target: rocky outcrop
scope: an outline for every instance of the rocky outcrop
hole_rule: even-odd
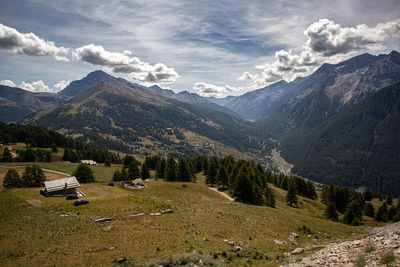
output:
[[[400,266],[400,222],[383,227],[371,229],[371,235],[362,239],[330,244],[321,250],[311,255],[304,258],[299,262],[289,264],[282,266],[293,267],[336,266]],[[386,264],[383,259],[386,257]],[[391,259],[387,259],[389,254]],[[361,261],[365,265],[360,265]],[[358,261],[359,265],[356,265],[355,265]]]

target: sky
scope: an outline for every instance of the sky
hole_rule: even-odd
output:
[[[400,0],[377,1],[373,0],[336,1],[314,0],[295,1],[285,0],[276,1],[264,0],[248,1],[204,0],[139,0],[84,0],[1,0],[0,5],[0,84],[18,87],[33,91],[58,92],[74,80],[81,79],[93,70],[101,69],[112,75],[148,86],[155,84],[178,92],[185,90],[205,96],[223,97],[229,95],[239,95],[268,85],[283,79],[287,81],[309,74],[325,62],[336,63],[361,53],[377,54],[400,50]]]

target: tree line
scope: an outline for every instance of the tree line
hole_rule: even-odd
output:
[[[17,151],[18,155],[17,161],[33,162],[34,161],[51,161],[51,152],[49,151],[38,149],[35,151],[29,148],[35,147],[40,148],[51,148],[53,153],[57,153],[59,148],[65,148],[63,158],[65,160],[73,162],[77,162],[83,159],[91,159],[97,162],[102,163],[108,162],[113,163],[120,163],[121,161],[120,156],[103,148],[77,141],[72,138],[40,126],[25,125],[7,124],[0,121],[0,142],[4,144],[10,144],[20,142],[25,143],[29,149]],[[13,161],[8,149],[5,149],[1,158],[1,161]]]
[[[389,195],[384,201],[382,194],[374,191],[366,190],[363,192],[359,192],[350,189],[344,186],[336,185],[327,185],[323,188],[321,196],[322,202],[326,205],[325,216],[329,219],[335,221],[339,221],[339,215],[342,214],[341,222],[346,224],[355,225],[362,225],[363,215],[370,217],[379,222],[400,221],[400,203],[394,204],[392,199]],[[376,210],[370,201],[375,198],[377,198],[381,201],[383,201],[382,205]]]
[[[149,170],[155,170],[155,179],[163,179],[167,181],[195,182],[197,173],[203,172],[206,178],[206,184],[212,186],[216,186],[221,190],[229,190],[237,201],[250,204],[261,205],[265,205],[274,207],[276,202],[274,191],[267,184],[272,183],[278,187],[288,191],[287,198],[288,205],[297,206],[297,195],[307,197],[312,199],[316,199],[317,195],[314,184],[311,182],[295,176],[288,176],[281,174],[276,174],[251,161],[239,160],[235,160],[231,155],[223,158],[201,156],[191,157],[180,157],[176,159],[172,155],[166,158],[155,155],[146,157],[142,165],[133,156],[127,156],[123,158],[123,167],[115,172],[113,176],[113,181],[119,181],[130,180],[140,178],[146,179],[150,177]]]

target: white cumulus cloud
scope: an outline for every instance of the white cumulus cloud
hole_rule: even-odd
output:
[[[53,56],[57,57],[58,53],[68,53],[68,49],[61,47],[57,47],[53,42],[42,39],[37,36],[33,33],[20,33],[15,29],[2,24],[0,24],[0,49],[11,51],[12,53],[29,55],[30,56]],[[66,57],[61,57],[59,56],[58,60],[62,59],[65,61]]]
[[[1,80],[0,83],[0,85],[3,85],[11,87],[16,87],[16,85],[13,81],[9,80]]]
[[[320,54],[326,57],[338,54],[343,54],[367,48],[372,48],[375,46],[382,47],[382,42],[391,37],[396,37],[400,36],[400,19],[390,22],[377,24],[375,27],[369,27],[364,24],[358,25],[355,27],[341,27],[341,25],[337,24],[333,21],[326,19],[320,19],[320,20],[311,24],[304,32],[308,39],[306,45],[312,52]]]
[[[66,81],[68,80],[62,80],[53,85],[53,87],[57,90],[55,91],[60,91],[62,90],[69,85],[71,81],[70,80]]]
[[[33,92],[51,92],[50,88],[47,85],[43,84],[45,83],[41,80],[37,81],[34,82],[30,83],[29,83],[22,81],[19,87],[26,90]]]
[[[142,61],[136,57],[132,57],[130,51],[125,50],[122,52],[109,52],[99,45],[90,44],[76,49],[73,54],[74,58],[95,65],[103,66],[111,68],[114,73],[127,73],[134,79],[147,84],[164,84],[173,83],[179,76],[174,69],[167,66],[162,63],[158,63],[154,65]]]
[[[227,85],[223,86],[219,86],[211,84],[200,82],[196,82],[193,87],[193,88],[199,95],[208,97],[211,96],[216,97],[220,97],[224,94],[232,92],[236,90],[236,88]]]
[[[256,66],[255,69],[261,70],[261,74],[251,74],[246,71],[237,79],[241,81],[246,81],[249,83],[245,86],[249,90],[263,87],[283,79],[290,81],[299,76],[300,74],[309,72],[324,62],[336,62],[344,56],[365,49],[384,49],[383,42],[390,38],[396,38],[400,37],[400,19],[394,21],[378,24],[374,27],[369,27],[364,24],[358,25],[354,27],[343,27],[333,21],[326,19],[320,19],[309,26],[304,32],[307,39],[306,43],[295,53],[290,50],[281,50],[275,53],[274,60],[275,61]]]

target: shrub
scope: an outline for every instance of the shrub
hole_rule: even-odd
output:
[[[374,246],[370,245],[368,246],[364,249],[365,254],[366,253],[370,253],[376,250],[376,248]]]
[[[381,257],[380,263],[383,264],[389,264],[395,262],[396,260],[394,253],[391,251],[390,251],[386,253]]]
[[[362,267],[366,266],[366,261],[365,257],[361,256],[357,258],[354,264],[355,267]]]

